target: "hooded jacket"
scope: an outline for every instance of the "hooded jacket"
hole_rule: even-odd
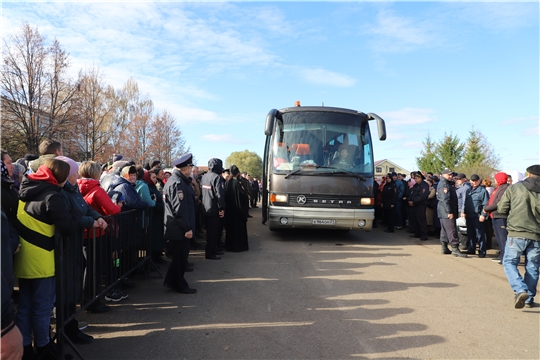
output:
[[[209,160],[208,166],[209,170],[202,178],[201,183],[202,200],[206,216],[218,216],[220,210],[225,210],[226,206],[225,201],[225,190],[224,183],[222,180],[221,174],[223,171],[222,160],[215,158]]]
[[[100,181],[93,179],[82,178],[77,180],[79,189],[80,192],[87,204],[91,206],[95,210],[102,215],[115,215],[121,212],[121,207],[113,203],[104,189],[100,185]]]
[[[507,218],[507,214],[502,214],[497,211],[497,207],[504,193],[509,186],[507,182],[508,178],[507,174],[503,172],[500,172],[496,174],[495,173],[494,177],[498,185],[498,186],[491,195],[489,201],[488,205],[484,208],[486,212],[490,213],[491,218]]]
[[[504,193],[497,207],[497,211],[502,214],[508,214],[507,225],[508,235],[511,237],[518,237],[536,241],[540,241],[540,178],[536,177],[529,177],[522,182],[509,186]]]
[[[60,193],[61,189],[58,184],[50,169],[44,166],[40,166],[35,174],[30,174],[23,179],[19,194],[20,199],[17,216],[20,223],[19,233],[21,245],[20,251],[15,255],[14,268],[15,275],[20,278],[28,279],[47,278],[55,275],[55,261],[54,257],[55,235],[58,231],[64,235],[70,235],[79,229],[79,224],[77,219],[69,209],[68,205]]]
[[[125,211],[134,209],[145,210],[149,207],[147,203],[145,203],[137,193],[135,189],[135,185],[126,179],[122,177],[113,177],[108,191],[119,191],[125,198],[124,202],[124,206],[122,207],[122,211]]]

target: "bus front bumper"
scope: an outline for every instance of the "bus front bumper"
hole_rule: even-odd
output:
[[[269,217],[268,221],[269,227],[273,229],[298,228],[310,228],[343,229],[371,231],[374,219],[374,209],[341,209],[331,208],[281,207],[269,206]]]

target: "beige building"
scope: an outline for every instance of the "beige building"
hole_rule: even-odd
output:
[[[386,159],[381,160],[375,161],[374,165],[375,171],[375,177],[379,177],[386,176],[386,174],[394,172],[399,173],[405,174],[408,176],[410,172],[406,169],[405,169],[394,163]]]

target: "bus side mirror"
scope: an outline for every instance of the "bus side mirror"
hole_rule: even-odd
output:
[[[368,120],[377,120],[377,124],[379,137],[379,140],[383,141],[386,140],[386,130],[385,123],[383,119],[377,115],[373,113],[368,113],[367,116],[368,116]]]
[[[268,136],[272,135],[273,131],[274,124],[277,112],[278,112],[277,109],[274,109],[270,110],[266,118],[265,129],[265,135]]]

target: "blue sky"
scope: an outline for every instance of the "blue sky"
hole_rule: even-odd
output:
[[[409,170],[416,169],[416,159],[429,132],[433,140],[441,140],[445,133],[455,134],[464,142],[473,127],[483,133],[500,156],[502,170],[524,170],[527,166],[540,163],[539,94],[539,2],[230,2],[168,2],[2,2],[2,38],[18,31],[23,21],[27,22],[49,39],[56,38],[71,56],[73,77],[83,68],[99,67],[108,83],[119,89],[131,76],[137,81],[141,92],[149,95],[158,110],[168,110],[175,118],[199,165],[205,165],[212,156],[224,159],[232,152],[248,149],[262,155],[264,144],[264,119],[270,109],[293,106],[297,99],[304,105],[326,105],[377,113],[386,120],[388,137],[384,142],[375,141],[375,160],[387,159]]]

